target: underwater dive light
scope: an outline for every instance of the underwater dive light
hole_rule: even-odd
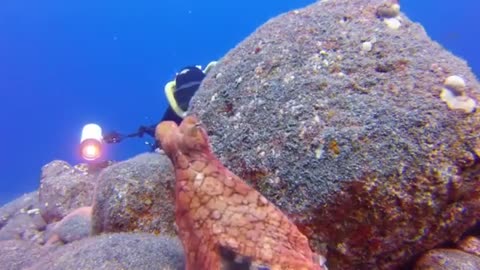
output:
[[[102,152],[102,130],[100,126],[92,123],[93,124],[88,124],[83,127],[82,132],[80,144],[80,152],[83,159],[90,161],[96,160],[101,156]]]

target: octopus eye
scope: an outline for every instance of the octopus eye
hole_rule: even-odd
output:
[[[229,248],[228,247],[220,246],[218,251],[221,258],[221,265],[222,265],[221,269],[224,270],[252,270],[251,266],[252,266],[251,258],[237,254],[236,252]]]

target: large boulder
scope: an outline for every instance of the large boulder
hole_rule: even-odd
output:
[[[398,11],[398,5],[386,0],[338,0],[334,1],[319,1],[306,8],[287,13],[269,21],[226,55],[205,79],[191,103],[190,113],[198,115],[207,128],[215,151],[226,166],[246,180],[287,213],[312,242],[316,250],[327,254],[329,269],[391,269],[400,267],[421,253],[443,242],[456,241],[466,230],[477,222],[480,215],[480,136],[480,113],[476,107],[480,97],[480,85],[465,62],[451,54],[429,38],[421,26],[412,22]]]
[[[100,174],[94,200],[92,219],[93,234],[108,232],[144,232],[175,235],[174,218],[174,193],[173,189],[175,180],[171,163],[165,155],[157,153],[145,153],[111,166],[106,169]]]
[[[60,220],[72,211],[80,207],[87,206],[91,206],[96,183],[96,173],[90,173],[79,166],[72,166],[65,161],[55,160],[45,165],[42,169],[41,181],[39,190],[40,212],[47,223],[51,223]]]

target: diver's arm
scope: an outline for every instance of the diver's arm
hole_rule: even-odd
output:
[[[146,134],[154,138],[155,138],[155,132],[156,124],[148,126],[140,126],[137,133],[131,134],[137,137],[143,137],[144,134]]]
[[[113,143],[118,143],[122,141],[126,138],[138,137],[142,138],[144,134],[146,134],[154,138],[155,136],[155,129],[156,125],[152,125],[148,126],[140,126],[137,131],[137,132],[129,134],[122,134],[118,132],[114,131],[104,134],[102,139],[104,143],[112,144]]]
[[[173,121],[178,124],[180,124],[183,119],[179,116],[172,110],[170,106],[168,106],[163,116],[160,121]]]
[[[118,143],[122,141],[125,137],[125,136],[115,131],[113,131],[109,133],[103,135],[102,141],[109,144],[114,143]]]

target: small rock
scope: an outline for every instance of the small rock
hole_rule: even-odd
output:
[[[469,236],[467,237],[458,243],[458,248],[464,251],[480,257],[480,239],[477,237],[473,236]]]
[[[75,210],[70,213],[54,226],[50,234],[47,244],[53,244],[59,241],[64,243],[68,243],[82,239],[89,236],[91,232],[91,223],[92,207],[82,207]]]
[[[429,270],[433,269],[438,270],[449,270],[453,269],[466,270],[476,270],[480,269],[480,258],[476,256],[459,250],[451,249],[435,249],[429,251],[422,256],[416,264],[414,270]]]

